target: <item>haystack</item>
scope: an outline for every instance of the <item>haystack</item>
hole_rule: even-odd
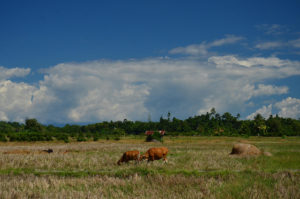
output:
[[[267,156],[271,156],[271,153],[267,152],[263,152],[255,146],[250,144],[242,143],[237,143],[236,145],[235,143],[232,149],[232,152],[229,154],[234,155],[249,156],[253,156],[262,155],[262,154]]]

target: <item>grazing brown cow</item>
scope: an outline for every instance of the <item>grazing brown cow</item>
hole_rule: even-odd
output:
[[[121,158],[117,163],[119,166],[122,162],[126,162],[126,163],[131,160],[135,160],[137,163],[139,160],[140,152],[137,150],[133,150],[135,151],[128,151],[123,154]]]
[[[167,162],[167,158],[166,157],[168,153],[168,149],[165,147],[160,147],[156,148],[152,148],[148,149],[148,150],[145,154],[140,157],[140,161],[141,160],[147,159],[148,161],[148,162],[161,159],[163,158],[165,162]]]

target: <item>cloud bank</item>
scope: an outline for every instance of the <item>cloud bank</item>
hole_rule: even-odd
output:
[[[299,74],[300,62],[284,60],[274,57],[263,58],[258,56],[244,59],[233,56],[214,56],[205,61],[200,61],[196,59],[166,59],[156,58],[140,60],[112,61],[98,61],[82,63],[65,63],[54,66],[45,70],[44,78],[36,85],[13,82],[9,80],[1,80],[0,85],[0,120],[23,121],[27,117],[34,117],[43,122],[50,123],[83,122],[94,122],[106,120],[121,120],[125,119],[138,120],[146,120],[149,114],[155,119],[168,111],[183,118],[197,114],[205,113],[214,107],[220,112],[225,111],[241,111],[250,100],[259,96],[279,95],[288,93],[288,88],[284,86],[276,86],[259,83],[266,79],[283,78]],[[285,116],[289,115],[290,110],[295,110],[286,103],[285,107],[291,108],[282,109],[280,113]],[[274,106],[283,107],[285,104],[277,104]]]
[[[273,56],[266,57],[258,56],[240,57],[236,55],[226,55],[222,56],[208,52],[214,47],[238,43],[245,38],[231,35],[215,41],[175,48],[169,51],[170,54],[181,54],[188,55],[177,58],[157,58],[122,60],[105,60],[77,63],[62,63],[43,70],[43,78],[38,82],[31,83],[15,82],[10,78],[23,77],[31,73],[29,68],[10,68],[0,67],[0,120],[23,122],[26,117],[35,118],[44,123],[85,123],[114,120],[147,120],[150,114],[153,120],[157,120],[160,116],[170,111],[173,116],[183,119],[198,114],[207,113],[213,106],[218,112],[245,113],[253,106],[255,98],[285,95],[289,95],[289,88],[285,85],[276,86],[264,82],[271,80],[282,79],[300,74],[300,62]],[[275,111],[281,116],[299,118],[299,99],[293,98],[287,98],[279,102],[263,106],[247,117],[249,119],[253,118],[258,112],[267,117]],[[297,45],[297,40],[292,44]]]
[[[299,99],[288,97],[289,98],[284,99],[281,101],[274,104],[269,104],[268,106],[264,106],[248,116],[247,119],[253,119],[257,114],[261,114],[263,117],[267,119],[270,115],[274,115],[278,114],[280,117],[291,118],[299,119],[300,117],[300,99]],[[276,114],[272,111],[274,111],[275,108]],[[276,110],[277,108],[277,112]]]

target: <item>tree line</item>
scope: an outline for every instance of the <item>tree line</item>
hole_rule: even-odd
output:
[[[125,119],[122,121],[105,121],[97,123],[84,125],[67,124],[62,127],[51,125],[45,125],[41,124],[35,119],[26,119],[24,123],[0,121],[0,141],[42,141],[61,140],[67,142],[71,140],[84,141],[93,139],[95,141],[101,138],[119,140],[122,136],[129,135],[144,135],[145,131],[150,130],[154,131],[165,130],[167,136],[176,136],[180,135],[189,136],[272,136],[300,136],[300,119],[284,118],[270,115],[267,119],[258,114],[251,120],[240,120],[240,115],[234,116],[227,112],[221,115],[213,108],[211,111],[201,115],[198,115],[182,120],[175,117],[171,118],[171,113],[167,113],[167,118],[160,117],[160,120],[155,122],[151,121],[132,121]]]

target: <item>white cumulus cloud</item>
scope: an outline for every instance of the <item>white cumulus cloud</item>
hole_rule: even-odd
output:
[[[30,109],[32,105],[32,100],[31,102],[32,95],[36,90],[37,89],[33,86],[29,85],[25,83],[15,83],[9,80],[4,80],[6,81],[0,81],[0,117],[4,120],[10,120],[22,122],[26,116],[30,116]]]
[[[172,54],[182,54],[195,56],[200,55],[204,55],[204,56],[208,54],[208,50],[213,47],[216,47],[231,44],[233,44],[245,38],[232,35],[229,35],[224,38],[210,42],[212,43],[203,42],[200,44],[194,44],[183,47],[178,47],[170,50],[169,53]]]
[[[253,57],[244,59],[240,59],[235,56],[229,55],[225,56],[213,56],[208,59],[209,61],[215,63],[217,66],[222,67],[222,66],[227,67],[234,65],[238,65],[246,67],[262,66],[275,67],[287,66],[291,64],[289,60],[283,60],[276,57]]]
[[[253,90],[253,96],[271,95],[277,94],[279,95],[282,94],[287,94],[288,92],[288,87],[284,86],[280,87],[269,85],[259,84],[257,89]]]
[[[248,116],[247,119],[252,119],[250,120],[254,119],[254,117],[258,114],[259,114],[265,118],[266,120],[271,114],[272,116],[272,104],[271,104],[267,106],[264,106]]]
[[[278,115],[282,117],[288,117],[297,119],[300,118],[300,99],[289,97],[279,102],[278,101],[275,105],[276,108],[279,109]]]
[[[285,43],[277,41],[274,41],[270,42],[265,42],[259,43],[254,47],[262,50],[264,50],[275,49],[285,47],[283,46],[288,46]]]
[[[13,68],[6,68],[2,66],[0,66],[0,80],[6,80],[12,77],[23,77],[29,74],[31,70],[30,68],[17,68],[19,67]]]
[[[44,123],[96,122],[106,120],[121,120],[125,119],[136,120],[147,120],[149,113],[153,119],[158,119],[161,115],[169,111],[176,117],[184,118],[208,111],[214,106],[218,112],[239,112],[245,109],[250,100],[258,96],[280,95],[288,93],[288,87],[263,84],[262,82],[269,79],[285,78],[294,75],[300,74],[300,65],[298,61],[285,60],[274,57],[259,57],[241,58],[234,56],[214,56],[205,61],[187,58],[175,59],[149,58],[151,59],[109,61],[105,60],[79,63],[62,63],[44,70],[44,78],[37,83],[30,84],[26,83],[18,83],[7,80],[0,81],[0,119],[12,121],[23,121],[27,117],[33,117]],[[268,115],[270,107],[266,107],[264,111]]]
[[[271,104],[267,106],[264,106],[248,116],[247,119],[253,119],[258,113],[262,115],[263,117],[267,118],[271,115],[273,115],[277,114],[281,117],[298,119],[299,117],[300,119],[300,99],[289,97],[287,98],[282,100],[282,101]],[[278,110],[275,112],[276,108]]]
[[[300,48],[300,39],[296,39],[294,40],[290,40],[285,42],[279,41],[272,41],[262,42],[255,45],[255,48],[262,50],[267,50],[278,49],[287,48],[285,47],[294,48]]]

